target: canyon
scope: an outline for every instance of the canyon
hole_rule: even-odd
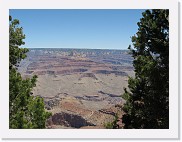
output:
[[[52,117],[47,120],[46,124],[48,129],[78,129],[76,128],[85,129],[104,129],[106,123],[113,121],[116,114],[122,116],[122,112],[121,107],[126,101],[121,97],[124,92],[124,88],[127,88],[128,82],[128,78],[134,76],[134,70],[132,64],[133,59],[127,50],[120,50],[84,49],[42,48],[38,48],[36,49],[31,49],[27,54],[27,58],[21,61],[18,70],[21,74],[23,78],[30,78],[34,75],[38,76],[36,87],[33,88],[32,95],[44,98],[45,108],[48,111],[52,113]],[[122,126],[122,119],[120,124]]]

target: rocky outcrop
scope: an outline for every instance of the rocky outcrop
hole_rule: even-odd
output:
[[[51,118],[48,119],[47,123],[47,127],[50,127],[52,125],[62,125],[68,127],[79,128],[85,126],[95,126],[95,125],[91,123],[86,121],[83,117],[75,114],[71,114],[63,112],[58,113],[54,114]]]
[[[82,74],[78,80],[80,80],[85,77],[89,77],[92,78],[96,80],[98,80],[96,76],[92,73],[85,73],[83,74]]]
[[[128,76],[128,74],[124,72],[120,71],[116,71],[104,70],[96,70],[92,72],[95,72],[93,73],[102,74],[107,74],[105,75],[110,74],[114,74],[120,76]]]
[[[68,74],[75,73],[86,72],[88,70],[83,68],[77,68],[79,69],[75,69],[63,70],[55,72],[58,74]]]
[[[45,108],[48,110],[50,110],[54,107],[59,105],[60,101],[60,99],[50,99],[52,100],[44,101],[45,105]]]
[[[34,73],[32,74],[39,75],[44,75],[48,72],[46,71],[34,71]]]
[[[80,68],[78,69],[73,69],[73,72],[84,72],[88,71],[88,69]]]
[[[35,71],[28,70],[26,72],[27,74],[31,74]]]
[[[55,75],[55,71],[49,70],[47,70],[47,74],[51,75]]]

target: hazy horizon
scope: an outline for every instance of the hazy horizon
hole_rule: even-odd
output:
[[[127,49],[119,49],[115,48],[117,49],[113,48],[84,48],[70,47],[27,47],[25,48],[32,49],[81,49],[85,50],[83,49],[88,50],[129,50]]]

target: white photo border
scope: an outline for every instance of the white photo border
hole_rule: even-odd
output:
[[[42,138],[47,139],[82,139],[80,138],[89,139],[153,139],[179,139],[179,81],[178,74],[179,76],[178,58],[179,54],[178,43],[178,0],[159,0],[155,1],[149,0],[87,0],[13,0],[1,0],[0,9],[0,43],[1,47],[0,56],[0,118],[1,119],[0,128],[1,137],[5,139],[18,138]],[[169,91],[169,115],[170,113],[169,122],[169,129],[9,129],[9,10],[11,9],[169,9],[169,50]]]

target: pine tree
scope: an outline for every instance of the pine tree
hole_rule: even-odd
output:
[[[129,48],[134,59],[133,63],[135,74],[134,78],[129,77],[128,86],[129,90],[125,90],[123,97],[126,101],[123,109],[125,113],[122,119],[124,124],[125,124],[124,128],[133,128],[142,129],[140,128],[149,129],[169,129],[169,10],[155,10],[147,10],[142,14],[143,16],[137,24],[138,26],[138,32],[132,37],[133,47],[129,46]]]
[[[13,21],[10,15],[9,20],[9,72],[9,127],[18,129],[25,128],[45,128],[45,122],[46,120],[51,114],[45,111],[43,99],[39,97],[35,97],[31,95],[32,88],[36,86],[36,80],[37,76],[34,76],[30,79],[22,79],[21,74],[17,72],[17,68],[19,63],[22,59],[26,58],[26,54],[29,50],[25,48],[20,48],[21,45],[25,44],[23,40],[24,38],[25,40],[25,36],[23,33],[23,28],[19,26],[19,20],[15,19]]]

